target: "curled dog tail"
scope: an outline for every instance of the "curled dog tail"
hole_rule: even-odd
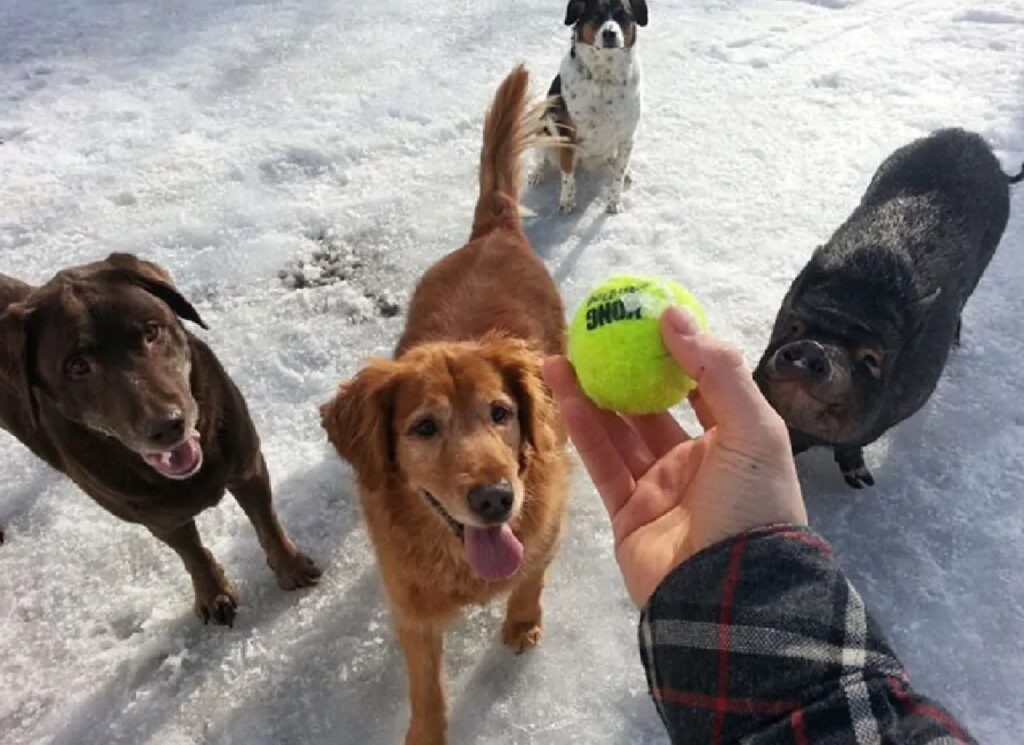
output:
[[[501,225],[520,225],[518,197],[521,180],[521,156],[526,149],[533,146],[551,145],[557,138],[545,137],[542,116],[546,101],[536,106],[529,105],[528,98],[529,73],[521,63],[512,70],[498,88],[484,123],[479,175],[480,190],[472,227],[471,240],[485,234]]]
[[[1007,177],[1010,184],[1012,185],[1020,183],[1024,180],[1024,165],[1022,165],[1021,171],[1015,176],[1009,176]]]

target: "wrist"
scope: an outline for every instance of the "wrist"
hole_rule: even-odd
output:
[[[679,562],[669,571],[653,589],[641,608],[642,613],[646,614],[652,605],[656,605],[660,595],[678,597],[690,594],[694,586],[700,587],[704,580],[700,578],[717,576],[723,569],[722,564],[732,551],[741,551],[750,541],[773,540],[783,541],[787,540],[796,541],[803,545],[813,546],[827,555],[831,561],[832,553],[828,543],[804,523],[795,521],[764,524],[717,540],[713,540]],[[720,577],[716,584],[721,584]]]

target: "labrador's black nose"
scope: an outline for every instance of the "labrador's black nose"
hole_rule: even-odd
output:
[[[185,421],[183,415],[176,411],[164,415],[155,417],[148,422],[145,432],[148,439],[154,446],[166,448],[176,444],[183,438],[185,431]]]

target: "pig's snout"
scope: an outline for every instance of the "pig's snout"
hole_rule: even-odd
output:
[[[832,377],[833,368],[822,345],[814,341],[802,340],[785,345],[776,352],[774,359],[774,364],[776,375],[809,383],[825,383]]]

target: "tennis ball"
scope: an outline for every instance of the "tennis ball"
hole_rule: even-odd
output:
[[[681,370],[664,345],[659,330],[659,318],[664,310],[674,304],[687,309],[695,318],[699,327],[705,331],[708,326],[705,314],[698,301],[685,289],[669,279],[645,276],[615,275],[594,287],[577,309],[569,328],[568,339],[568,356],[584,393],[601,408],[632,414],[652,413],[662,411],[676,404],[696,386],[696,382]]]

